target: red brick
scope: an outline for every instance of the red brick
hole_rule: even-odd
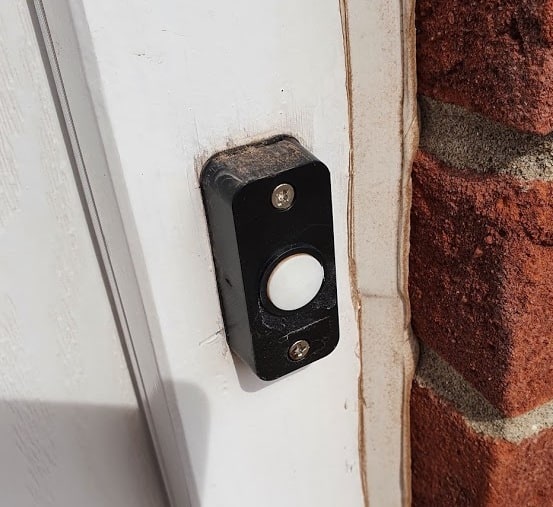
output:
[[[511,506],[542,507],[553,505],[553,429],[547,429],[518,443],[511,442],[475,431],[464,416],[451,403],[440,398],[431,388],[423,387],[415,380],[411,396],[411,428],[413,507],[462,507],[466,506],[507,507]]]
[[[496,120],[524,131],[547,133],[553,130],[553,0],[418,0],[417,5],[417,50],[418,84],[420,93],[447,102],[458,104],[484,114]]]
[[[428,154],[418,152],[413,169],[413,197],[411,217],[411,241],[409,285],[413,328],[417,336],[436,351],[495,406],[506,415],[519,414],[553,398],[553,206],[553,182],[519,180],[509,176],[481,175],[451,169]]]

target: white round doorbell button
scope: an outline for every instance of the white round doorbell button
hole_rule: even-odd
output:
[[[266,289],[268,298],[274,306],[281,310],[290,311],[299,309],[306,305],[316,296],[320,289],[324,280],[324,271],[323,267],[315,257],[306,253],[293,254],[285,258],[276,265],[269,276]]]

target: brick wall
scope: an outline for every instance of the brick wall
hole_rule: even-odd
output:
[[[411,407],[413,504],[417,506],[553,506],[553,0],[419,0],[417,10],[417,55],[421,134],[420,149],[413,166],[413,201],[411,219],[410,290],[413,329],[421,344],[421,358],[413,387]]]

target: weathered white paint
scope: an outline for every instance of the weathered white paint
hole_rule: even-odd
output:
[[[352,158],[352,255],[355,261],[362,347],[362,385],[363,413],[361,433],[365,458],[368,499],[370,505],[410,505],[409,396],[415,361],[415,347],[410,334],[407,282],[408,228],[410,196],[410,169],[417,142],[414,19],[414,1],[364,0],[343,0],[344,10],[348,17],[351,77],[350,81]]]
[[[75,180],[35,35],[28,6],[24,0],[11,0],[0,5],[0,505],[9,507],[163,506],[160,483],[135,396],[79,197]]]
[[[103,252],[148,417],[170,494],[175,505],[353,506],[363,504],[360,477],[364,477],[372,505],[398,505],[406,498],[405,395],[412,368],[404,302],[405,175],[414,131],[407,128],[413,115],[412,91],[403,85],[412,77],[404,55],[403,27],[411,26],[411,3],[322,0],[206,1],[196,2],[129,0],[44,0],[44,9],[54,45],[49,57],[59,65],[58,88],[67,96],[66,114],[83,181],[89,185],[87,200],[92,209],[96,234],[104,239]],[[255,379],[229,352],[224,338],[198,181],[201,164],[216,151],[278,133],[292,134],[329,166],[332,174],[342,339],[331,356],[287,378],[265,385]],[[353,149],[353,199],[357,289],[349,287],[347,201],[350,141]],[[358,333],[351,293],[362,306],[364,425],[358,443]],[[353,108],[348,112],[347,82]]]
[[[348,140],[344,61],[339,6],[335,1],[207,2],[69,1],[75,33],[68,33],[62,6],[44,3],[84,160],[94,152],[105,153],[142,297],[154,354],[147,356],[147,347],[139,343],[136,348],[147,400],[166,399],[171,419],[151,409],[150,416],[174,504],[186,505],[184,482],[187,475],[190,499],[194,505],[260,505],[362,505],[358,452],[357,378],[359,373],[356,323],[351,303],[348,272],[346,215],[348,175]],[[341,343],[331,356],[289,377],[264,385],[230,355],[224,337],[197,175],[203,161],[217,150],[281,132],[295,135],[331,168],[333,182],[342,331]],[[114,261],[121,251],[105,208],[97,207],[116,276],[131,260]],[[89,87],[95,117],[75,113],[82,104],[84,89],[71,54],[76,33],[81,53],[78,58]],[[95,193],[100,193],[96,171],[105,171],[84,162]],[[100,145],[80,141],[95,128],[99,133]],[[128,288],[119,284],[124,304]],[[126,306],[129,322],[136,314]]]

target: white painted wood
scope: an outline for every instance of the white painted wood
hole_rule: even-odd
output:
[[[0,477],[1,505],[12,507],[163,506],[163,497],[154,460],[136,399],[78,193],[75,180],[35,35],[28,5],[24,0],[0,1]]]
[[[84,160],[94,152],[105,153],[144,305],[154,354],[137,356],[148,400],[155,400],[160,388],[170,410],[170,422],[152,409],[150,416],[175,506],[188,504],[183,486],[186,475],[192,504],[210,506],[224,505],[362,505],[357,438],[357,335],[349,288],[346,216],[348,173],[347,107],[340,13],[336,2],[181,2],[69,2],[75,32],[69,34],[58,4],[44,4]],[[224,338],[197,175],[202,163],[216,151],[283,131],[296,136],[331,168],[335,203],[342,339],[333,355],[288,378],[264,385],[231,357]],[[79,58],[89,89],[83,89],[70,54],[75,44],[64,45],[76,34],[81,53]],[[110,218],[97,207],[112,261],[121,249],[110,248]],[[74,113],[89,90],[96,118]],[[86,144],[79,139],[95,128],[99,131],[101,144]],[[91,182],[102,169],[84,163]],[[123,259],[114,266],[115,274],[131,261]],[[94,194],[106,194],[100,185],[91,184]],[[175,445],[162,439],[173,431]],[[124,305],[127,286],[119,285]],[[129,322],[137,312],[127,310]],[[158,382],[151,372],[160,372]]]
[[[369,499],[373,505],[399,505],[408,499],[406,471],[408,464],[405,411],[412,365],[405,304],[406,173],[413,144],[411,71],[406,59],[404,28],[412,26],[411,2],[311,0],[224,1],[128,0],[44,0],[43,32],[52,38],[51,59],[59,68],[58,89],[67,102],[65,110],[94,222],[97,236],[104,239],[103,252],[150,425],[170,495],[175,505],[356,506]],[[292,134],[329,166],[332,176],[342,337],[338,348],[328,357],[291,376],[269,384],[259,382],[229,352],[224,337],[198,180],[200,167],[213,152],[279,133]],[[359,361],[358,308],[363,342],[363,393],[358,392]],[[353,181],[351,244],[348,251],[348,188]],[[353,254],[355,280],[350,282],[348,252]],[[359,413],[358,395],[364,396],[363,412]]]
[[[410,505],[409,396],[415,363],[416,349],[410,333],[407,281],[408,231],[410,195],[410,170],[418,139],[416,104],[414,1],[362,0],[343,0],[343,9],[347,14],[349,39],[351,76],[350,84],[351,98],[352,181],[351,205],[352,255],[355,260],[362,350],[362,375],[363,423],[361,429],[368,503],[372,505]]]

